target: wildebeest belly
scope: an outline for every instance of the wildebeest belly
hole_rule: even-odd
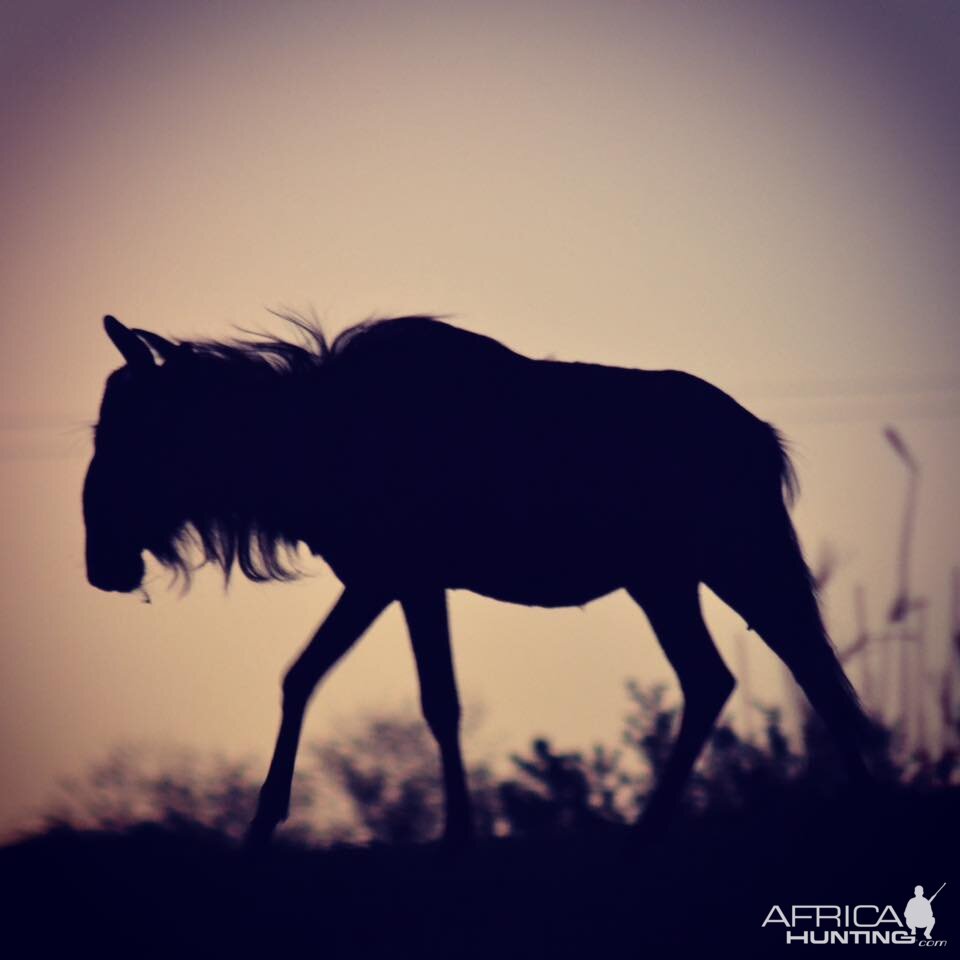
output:
[[[574,504],[547,497],[538,504],[487,502],[453,505],[436,501],[411,510],[379,515],[372,508],[338,535],[317,540],[315,547],[344,581],[373,579],[400,590],[426,583],[453,589],[466,589],[504,601],[549,607],[581,605],[650,575],[687,536],[639,506],[624,511],[615,504]]]

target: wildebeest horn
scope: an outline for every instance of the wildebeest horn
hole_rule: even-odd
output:
[[[153,332],[136,328],[130,331],[147,344],[161,359],[165,361],[169,359],[177,348],[175,344],[161,336]]]
[[[130,366],[141,368],[154,365],[153,356],[146,344],[136,333],[127,328],[113,316],[108,315],[104,317],[104,328],[108,336]]]

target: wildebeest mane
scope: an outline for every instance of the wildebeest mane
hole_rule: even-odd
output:
[[[244,457],[242,478],[226,470],[218,495],[203,501],[183,504],[178,517],[169,524],[159,523],[147,549],[187,587],[194,570],[210,561],[221,568],[227,583],[235,563],[247,578],[256,582],[297,579],[303,572],[297,565],[295,555],[299,538],[289,529],[273,503],[260,502],[243,495],[243,490],[257,489],[257,478],[264,478],[277,464],[258,449],[251,449]],[[401,322],[407,326],[440,325],[435,317],[425,315],[367,320],[348,328],[329,341],[317,322],[292,313],[277,313],[295,328],[296,340],[241,331],[251,336],[226,340],[174,340],[179,369],[203,379],[211,389],[236,390],[243,403],[270,403],[278,396],[300,397],[296,392],[270,391],[270,387],[296,386],[298,382],[308,387],[319,371],[336,362],[350,348],[386,325]],[[211,446],[204,450],[208,469],[216,469],[218,456],[216,441],[211,438]],[[191,469],[204,469],[205,464],[197,463]],[[284,411],[278,408],[274,413],[281,417]]]
[[[194,357],[221,361],[220,369],[225,376],[235,371],[239,376],[249,376],[257,372],[284,375],[308,374],[339,356],[354,342],[387,324],[404,323],[434,324],[439,322],[436,317],[425,315],[370,319],[346,328],[332,340],[328,339],[318,322],[293,313],[273,313],[289,323],[299,335],[299,342],[265,334],[245,332],[251,335],[247,338],[233,338],[229,340],[174,340],[177,346]]]

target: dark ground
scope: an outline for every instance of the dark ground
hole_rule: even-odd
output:
[[[960,943],[958,789],[922,795],[892,792],[865,800],[862,796],[778,805],[761,816],[732,813],[679,821],[654,839],[638,844],[626,829],[612,826],[595,835],[486,841],[453,860],[438,846],[308,849],[278,843],[258,864],[246,859],[236,845],[212,833],[145,824],[117,834],[61,829],[0,849],[1,916],[6,956],[238,957],[247,955],[363,958],[640,957],[777,956],[784,948],[783,926],[760,928],[772,904],[890,904],[900,913],[918,882],[930,893],[946,879],[947,885],[936,905],[937,937],[949,940],[941,956]],[[881,950],[881,945],[855,945],[861,952]],[[812,948],[790,945],[790,956]],[[818,950],[855,950],[851,945]]]

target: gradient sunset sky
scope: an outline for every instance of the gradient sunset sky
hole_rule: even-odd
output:
[[[436,311],[529,355],[691,371],[717,384],[789,435],[803,489],[794,517],[811,560],[828,543],[841,561],[825,607],[839,644],[851,641],[853,585],[865,584],[870,618],[878,626],[894,594],[896,541],[906,474],[881,432],[895,424],[923,466],[913,585],[930,599],[931,665],[946,656],[951,569],[960,562],[960,442],[960,7],[947,1],[727,0],[720,2],[285,2],[37,2],[0,6],[0,298],[3,320],[0,432],[3,526],[0,668],[0,833],[18,827],[56,795],[57,778],[81,772],[116,743],[178,743],[267,761],[278,718],[278,678],[339,591],[333,574],[315,562],[316,575],[290,586],[234,583],[226,595],[216,570],[203,571],[186,599],[153,580],[151,604],[98,592],[85,583],[80,490],[103,381],[120,360],[99,325],[104,312],[168,335],[230,337],[237,326],[283,330],[267,308],[314,309],[331,334],[367,316]],[[502,756],[543,732],[564,749],[615,740],[626,705],[623,679],[673,680],[641,612],[622,594],[575,611],[534,611],[457,593],[450,605],[462,698],[485,719],[467,752]],[[374,708],[416,709],[414,668],[398,611],[391,608],[323,687],[310,711],[306,738],[326,736]],[[752,696],[774,703],[783,688],[772,658],[749,636]],[[734,670],[742,624],[711,599],[708,619]]]

